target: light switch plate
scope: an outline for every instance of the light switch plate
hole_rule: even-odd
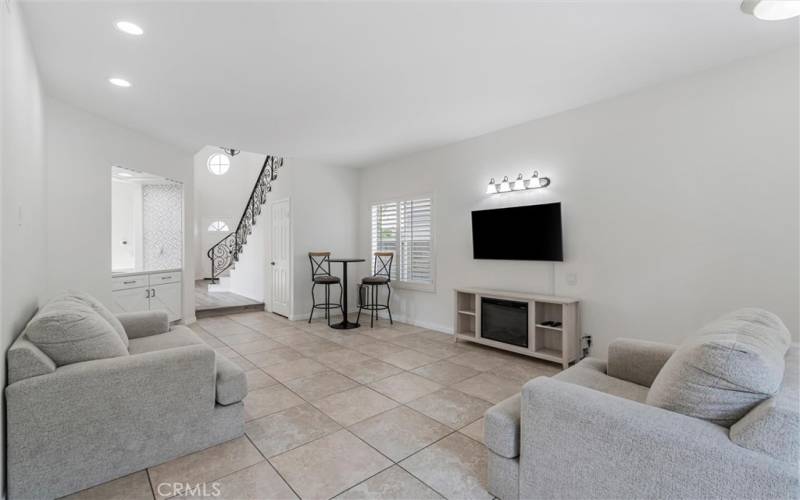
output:
[[[566,273],[565,278],[567,285],[573,286],[577,285],[578,281],[577,273],[573,272],[568,272],[570,273]]]

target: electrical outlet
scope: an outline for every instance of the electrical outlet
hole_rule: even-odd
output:
[[[577,285],[578,281],[578,278],[577,273],[573,272],[568,272],[570,273],[566,273],[565,278],[567,285],[573,286]]]

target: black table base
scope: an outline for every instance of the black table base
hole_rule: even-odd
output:
[[[344,316],[341,322],[330,325],[330,328],[343,330],[348,329],[354,329],[360,327],[360,323],[350,322],[348,319],[348,300],[347,285],[348,281],[347,270],[349,262],[364,262],[364,259],[354,258],[342,258],[340,259],[334,258],[329,260],[332,262],[338,262],[342,263],[343,269],[342,284],[343,288],[342,309]]]

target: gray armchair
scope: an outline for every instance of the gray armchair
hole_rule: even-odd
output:
[[[526,383],[521,393],[491,408],[486,414],[485,435],[489,452],[488,489],[503,500],[545,498],[796,498],[799,494],[797,437],[798,387],[798,346],[793,344],[786,355],[784,381],[779,393],[751,410],[742,420],[765,417],[766,413],[777,407],[781,409],[780,423],[773,438],[746,436],[734,424],[730,429],[710,422],[645,404],[648,391],[658,373],[675,350],[675,346],[625,339],[614,342],[609,348],[608,362],[589,357],[552,378],[540,377]]]
[[[245,377],[240,368],[205,344],[188,328],[181,326],[170,327],[165,312],[128,313],[118,316],[130,340],[129,355],[58,366],[22,334],[8,350],[8,385],[6,389],[7,427],[8,494],[11,499],[52,498],[68,494],[240,436],[244,433],[243,400],[247,392]]]

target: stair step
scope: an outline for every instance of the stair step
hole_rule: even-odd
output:
[[[264,311],[264,302],[252,304],[235,306],[215,307],[204,309],[196,309],[196,318],[204,318],[217,316],[221,316],[240,313],[258,311]]]

